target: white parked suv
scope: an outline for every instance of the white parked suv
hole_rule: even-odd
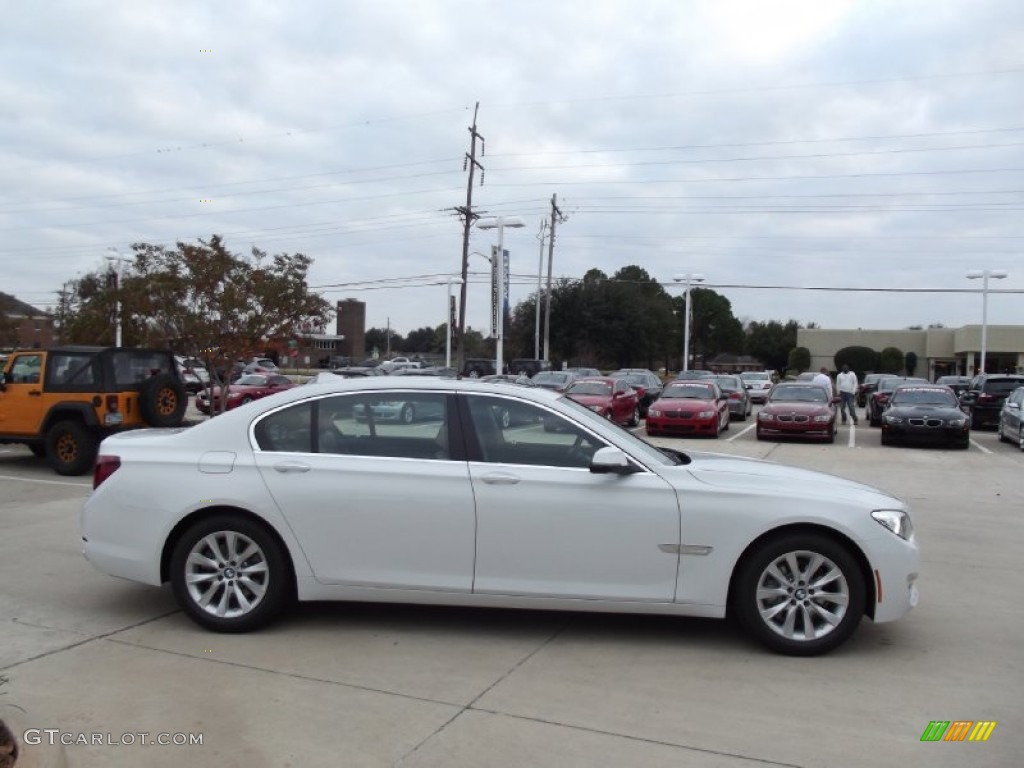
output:
[[[746,371],[739,374],[742,381],[749,391],[751,401],[755,402],[764,403],[767,399],[769,393],[774,383],[770,371]]]

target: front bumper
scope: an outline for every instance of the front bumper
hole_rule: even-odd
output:
[[[871,577],[876,592],[873,620],[877,623],[893,621],[901,618],[917,605],[919,598],[917,581],[919,572],[919,551],[915,540],[908,542],[896,536],[870,541],[870,558],[872,569]]]
[[[654,432],[667,434],[688,435],[715,435],[718,419],[717,415],[709,419],[689,418],[676,418],[661,416],[655,416],[648,413],[646,421],[646,428],[649,433]]]
[[[921,443],[954,444],[960,445],[969,442],[970,433],[968,428],[952,426],[932,427],[901,424],[903,425],[889,424],[883,420],[882,427],[882,434],[890,440]]]

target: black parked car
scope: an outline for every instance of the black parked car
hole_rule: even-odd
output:
[[[1004,402],[1011,391],[1024,384],[1024,374],[979,374],[972,379],[967,389],[960,395],[960,404],[971,418],[971,428],[978,429],[990,424],[998,424],[1000,414]]]
[[[968,389],[971,379],[969,376],[961,376],[951,375],[939,377],[936,381],[936,384],[950,387],[958,397]]]
[[[960,408],[957,398],[950,387],[927,384],[899,386],[890,396],[888,406],[881,418],[881,441],[884,446],[899,442],[927,442],[951,444],[955,447],[965,449],[969,447],[970,431],[970,421]]]
[[[867,398],[866,415],[870,425],[874,427],[881,426],[883,413],[888,406],[889,400],[893,392],[899,387],[913,384],[926,385],[931,384],[926,379],[894,376],[889,374],[879,381],[874,392]]]
[[[876,390],[879,381],[890,376],[892,374],[876,373],[869,373],[864,376],[863,380],[859,385],[855,397],[857,406],[862,407],[867,407],[867,403],[869,398]]]
[[[549,361],[536,359],[513,359],[508,365],[508,369],[509,373],[519,375],[532,376],[542,371],[550,370],[551,367]]]

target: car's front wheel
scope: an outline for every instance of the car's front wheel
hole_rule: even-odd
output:
[[[224,514],[204,519],[188,529],[175,545],[170,564],[173,591],[183,610],[197,623],[206,628],[220,632],[245,632],[267,624],[281,612],[291,597],[294,579],[286,556],[281,546],[263,525],[240,516]]]
[[[1018,441],[1018,445],[1021,451],[1024,451],[1024,423],[1019,428]]]
[[[401,423],[410,424],[415,420],[415,409],[414,405],[410,403],[406,403],[402,408],[400,414]]]
[[[736,576],[732,607],[737,619],[746,630],[773,651],[793,656],[809,656],[827,652],[839,646],[854,632],[864,612],[866,596],[864,577],[855,559],[844,546],[825,536],[812,533],[797,533],[778,536],[759,545],[742,563]]]
[[[641,418],[640,413],[640,409],[638,405],[633,411],[628,423],[628,427],[634,427],[638,426]]]

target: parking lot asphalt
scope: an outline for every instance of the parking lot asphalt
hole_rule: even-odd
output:
[[[177,765],[260,766],[694,766],[710,768],[769,766],[1015,766],[1024,747],[1024,614],[1020,599],[1024,542],[1024,454],[987,432],[976,433],[970,450],[881,447],[878,429],[842,427],[835,445],[755,441],[751,421],[734,423],[718,440],[657,438],[654,443],[756,457],[817,469],[877,485],[910,501],[922,552],[921,603],[905,620],[880,626],[866,620],[850,642],[825,658],[797,659],[771,655],[746,639],[728,622],[676,618],[344,604],[304,604],[270,629],[247,635],[217,635],[200,630],[177,610],[169,591],[123,582],[96,572],[80,555],[77,513],[91,486],[88,478],[60,478],[22,447],[0,446],[0,675],[10,678],[0,702],[24,707],[29,725],[76,734],[178,733],[202,734],[202,746],[70,745],[64,748],[69,766]],[[922,732],[933,721],[997,721],[988,742],[922,743]]]

